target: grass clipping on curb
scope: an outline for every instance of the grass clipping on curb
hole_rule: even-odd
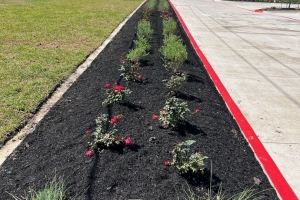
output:
[[[86,1],[80,0],[0,0],[0,101],[0,147],[11,132],[12,132],[34,113],[38,105],[52,92],[56,85],[62,82],[76,67],[80,63],[104,41],[119,23],[135,9],[143,0],[122,1],[120,0],[90,0]]]

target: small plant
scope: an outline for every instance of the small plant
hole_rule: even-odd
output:
[[[186,82],[188,77],[186,72],[182,72],[184,73],[177,73],[176,75],[172,75],[170,79],[171,80],[167,80],[166,85],[170,90],[174,92],[175,91],[176,91]]]
[[[120,85],[115,84],[112,88],[108,82],[106,85],[105,83],[106,92],[108,96],[107,97],[102,103],[103,106],[110,105],[108,104],[121,103],[126,103],[127,101],[127,97],[132,91],[130,89],[126,89],[126,88]]]
[[[127,81],[143,82],[143,76],[137,72],[139,68],[137,64],[131,64],[129,60],[128,62],[126,55],[122,55],[120,62],[121,64],[119,70],[119,71],[123,72],[119,75],[121,76]]]
[[[177,27],[177,23],[172,19],[170,17],[170,19],[163,21],[163,35],[166,36],[173,34],[174,36],[176,33]]]
[[[173,165],[180,170],[181,173],[186,173],[190,172],[194,173],[199,171],[203,172],[204,168],[205,168],[204,164],[204,160],[208,158],[208,157],[203,155],[201,152],[197,152],[189,156],[188,154],[190,150],[190,146],[196,142],[193,140],[187,140],[176,145],[172,152],[173,156],[173,159],[170,165]]]
[[[163,56],[164,64],[164,65],[167,69],[169,68],[173,69],[174,73],[176,73],[178,69],[183,63],[187,58],[187,53],[186,48],[183,44],[181,39],[178,37],[174,35],[170,35],[166,37],[165,36],[163,43],[164,43],[160,50]]]
[[[145,20],[142,20],[138,22],[137,29],[137,38],[139,39],[144,38],[148,40],[150,40],[152,38],[154,31],[151,27],[151,26],[150,22]]]
[[[13,196],[15,195],[10,194],[15,200],[19,200],[23,199],[28,200],[63,200],[67,198],[66,192],[67,194],[67,188],[65,182],[66,181],[62,178],[58,178],[56,174],[55,173],[54,177],[51,182],[46,184],[44,188],[44,189],[38,192],[34,191],[33,190],[31,194],[24,198],[20,198]]]
[[[87,156],[90,157],[94,155],[94,151],[98,149],[100,147],[107,147],[107,148],[111,147],[115,147],[121,145],[129,146],[131,144],[131,140],[129,137],[123,138],[115,134],[118,132],[117,125],[119,121],[119,120],[123,118],[123,116],[121,115],[114,116],[111,120],[108,120],[108,115],[106,114],[102,114],[101,116],[96,119],[96,126],[97,124],[96,130],[90,135],[95,136],[94,141],[88,143],[92,147],[86,153]]]
[[[127,59],[132,63],[134,63],[138,65],[139,61],[140,63],[141,58],[146,56],[148,55],[147,50],[147,49],[142,47],[138,47],[136,48],[135,48],[129,51],[129,53],[127,55]]]
[[[134,41],[136,48],[142,48],[146,50],[147,51],[149,51],[151,47],[151,46],[146,38],[142,37],[140,38],[138,39],[140,40],[134,40]]]
[[[161,12],[163,12],[169,9],[169,4],[167,0],[159,0],[158,6],[158,10]]]
[[[155,10],[156,2],[156,0],[148,0],[145,6],[147,8],[153,11]]]
[[[142,75],[139,75],[136,71],[136,66],[130,65],[120,65],[120,69],[118,69],[122,72],[120,76],[121,76],[126,80],[128,81],[141,82],[143,81]]]
[[[144,8],[143,12],[143,16],[142,19],[146,21],[149,21],[153,12],[154,11],[148,8]]]
[[[173,128],[177,127],[178,125],[183,123],[186,115],[188,113],[190,113],[187,103],[182,100],[175,97],[168,98],[163,109],[161,110],[160,111],[159,118],[155,115],[152,116],[153,120],[155,120],[158,118],[158,119],[163,126],[164,128],[168,128],[170,126]]]
[[[161,14],[162,19],[165,20],[169,19],[171,15],[170,11],[169,13],[169,8],[170,6],[167,0],[159,0],[158,7],[158,9]]]
[[[156,4],[156,0],[149,0],[146,4],[143,11],[143,19],[148,21],[150,18],[152,14],[155,10]]]

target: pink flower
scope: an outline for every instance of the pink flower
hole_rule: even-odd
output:
[[[127,146],[131,145],[132,142],[130,137],[126,137],[124,140],[125,146]]]
[[[158,116],[154,114],[153,113],[152,118],[153,120],[157,120]]]
[[[118,116],[114,116],[111,120],[111,124],[114,124],[118,122],[119,120]]]
[[[200,151],[196,152],[199,154],[202,154],[202,152]]]
[[[118,91],[120,91],[126,89],[122,86],[118,85],[116,85],[114,89]]]
[[[197,113],[201,112],[200,111],[198,108],[194,111]]]
[[[143,77],[142,75],[139,75],[138,78],[139,79],[141,80]]]
[[[169,161],[165,161],[164,164],[166,166],[170,166],[170,162]]]
[[[87,158],[88,157],[92,157],[94,154],[95,153],[91,150],[88,150],[86,153]]]
[[[106,85],[105,83],[105,88],[110,88],[111,85],[108,83]]]
[[[90,134],[90,130],[86,130],[85,132],[88,136]]]

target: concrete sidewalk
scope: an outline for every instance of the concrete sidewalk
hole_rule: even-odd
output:
[[[267,6],[258,3],[209,1],[210,0],[170,0],[181,16],[191,34],[229,93],[254,130],[265,148],[297,196],[300,197],[300,53],[300,12],[269,12],[257,13],[253,11]]]

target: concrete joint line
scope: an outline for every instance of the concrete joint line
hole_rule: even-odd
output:
[[[145,0],[129,15],[125,19],[125,20],[120,23],[117,27],[104,42],[86,59],[84,63],[79,66],[61,85],[41,107],[40,109],[34,116],[20,132],[19,132],[3,146],[0,150],[0,167],[4,162],[9,155],[13,152],[24,139],[27,135],[33,132],[38,124],[44,117],[48,112],[70,87],[80,76],[91,64],[95,58],[96,58],[115,36],[121,29],[135,12],[147,1]]]

